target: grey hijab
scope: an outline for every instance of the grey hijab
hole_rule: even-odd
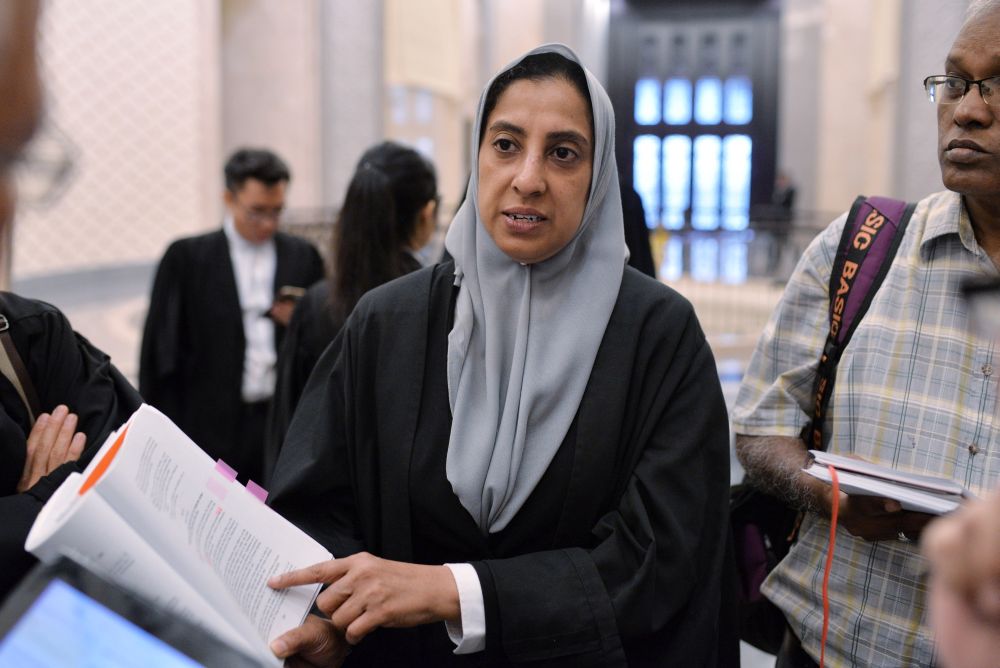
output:
[[[465,201],[453,220],[444,243],[455,261],[458,290],[453,327],[448,337],[447,378],[453,420],[446,462],[446,474],[456,495],[484,531],[494,533],[503,530],[528,499],[556,454],[576,415],[619,290],[628,253],[625,244],[614,145],[614,117],[611,102],[596,77],[586,71],[594,118],[594,158],[590,193],[580,228],[570,242],[553,257],[532,265],[522,265],[498,249],[478,217],[478,149],[484,102],[492,80],[482,94],[472,135],[472,172]],[[565,45],[551,44],[534,49],[506,67],[504,72],[528,55],[553,51],[579,64],[578,56]]]

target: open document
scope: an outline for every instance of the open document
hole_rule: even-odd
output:
[[[847,494],[876,496],[897,500],[905,510],[940,515],[948,513],[958,508],[965,499],[974,498],[973,494],[951,479],[914,474],[856,459],[816,450],[809,450],[815,460],[803,471],[829,484],[832,480],[827,466],[831,464],[837,471],[840,489]]]
[[[42,509],[27,538],[26,549],[48,563],[64,552],[92,569],[180,614],[261,660],[266,665],[281,666],[267,646],[270,640],[302,623],[318,593],[319,584],[274,591],[265,584],[271,576],[332,558],[322,546],[264,504],[260,490],[246,489],[222,462],[215,462],[162,413],[145,404],[102,447],[84,473],[71,475]]]

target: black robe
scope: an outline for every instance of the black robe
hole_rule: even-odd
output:
[[[279,351],[275,392],[268,418],[263,479],[265,486],[269,485],[274,466],[296,407],[309,377],[319,358],[343,325],[343,319],[335,315],[331,300],[330,279],[324,279],[311,286],[296,307]],[[422,268],[419,261],[408,252],[403,252],[400,259],[404,275]]]
[[[652,255],[649,237],[649,229],[646,223],[646,215],[641,198],[632,186],[628,185],[625,181],[620,181],[620,190],[622,203],[626,245],[630,252],[628,264],[650,277],[656,278],[657,274]]]
[[[213,458],[221,458],[242,473],[261,470],[263,452],[246,452],[237,441],[242,402],[242,384],[245,348],[242,314],[227,238],[221,229],[204,235],[177,240],[169,246],[157,270],[144,329],[140,360],[139,389],[145,400],[168,416],[191,438]],[[308,287],[323,276],[322,261],[314,246],[305,240],[278,232],[274,238],[277,257],[274,284],[275,293],[282,286]],[[275,345],[279,348],[284,328],[275,324]]]
[[[27,436],[32,428],[28,413],[13,384],[0,374],[0,515],[3,519],[0,537],[0,599],[11,589],[36,560],[24,550],[24,542],[38,512],[59,485],[72,471],[82,469],[112,431],[122,425],[141,404],[139,395],[111,363],[110,358],[72,330],[67,318],[53,306],[9,293],[0,293],[0,311],[8,320],[10,334],[36,391],[42,411],[50,413],[58,404],[66,404],[79,418],[77,431],[87,434],[87,444],[79,462],[63,464],[24,493],[15,491],[25,464]]]
[[[402,562],[433,555],[435,562],[462,560],[473,564],[483,588],[487,627],[486,651],[458,657],[438,642],[443,624],[403,630],[381,629],[361,642],[346,665],[444,665],[677,666],[731,665],[736,658],[731,628],[719,628],[725,592],[723,572],[728,537],[729,437],[726,411],[712,354],[689,303],[670,289],[628,268],[572,430],[535,494],[548,501],[527,504],[502,535],[468,534],[473,519],[467,514],[444,531],[428,522],[450,511],[432,506],[413,516],[432,494],[441,494],[449,419],[444,363],[454,298],[453,265],[447,263],[398,279],[367,294],[318,364],[299,405],[273,476],[270,504],[340,557],[363,550]]]

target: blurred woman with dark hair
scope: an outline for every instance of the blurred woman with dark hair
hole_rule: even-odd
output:
[[[370,148],[361,157],[349,186],[333,233],[331,255],[333,268],[330,277],[313,285],[305,294],[294,312],[277,362],[278,376],[269,426],[265,460],[265,482],[269,480],[289,423],[312,368],[363,294],[375,287],[420,268],[421,264],[415,254],[431,239],[436,227],[437,201],[437,181],[433,165],[413,149],[387,140]]]

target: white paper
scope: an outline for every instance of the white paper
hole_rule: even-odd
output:
[[[198,613],[215,632],[231,641],[234,634],[254,655],[273,665],[281,665],[266,646],[270,640],[301,623],[318,593],[319,585],[308,585],[280,591],[271,590],[265,583],[271,576],[332,558],[324,548],[254,497],[243,486],[217,470],[215,462],[182,433],[167,417],[145,404],[131,417],[122,445],[95,486],[81,496],[77,492],[86,476],[98,470],[102,456],[111,456],[112,442],[106,443],[83,475],[66,481],[39,516],[26,547],[40,555],[65,550],[107,567],[106,574],[153,599],[167,600],[176,595],[178,607],[196,609],[201,598],[211,609],[211,614]],[[107,545],[129,534],[128,558],[132,563],[124,573],[116,573]],[[171,570],[173,577],[156,575]],[[112,535],[103,527],[116,526]]]
[[[844,470],[837,469],[840,490],[850,495],[877,496],[899,501],[904,510],[941,515],[951,512],[958,508],[964,500],[962,495],[943,493],[927,489],[921,489],[891,481]],[[803,470],[808,474],[828,484],[832,484],[832,478],[826,466],[814,462],[810,467]]]

